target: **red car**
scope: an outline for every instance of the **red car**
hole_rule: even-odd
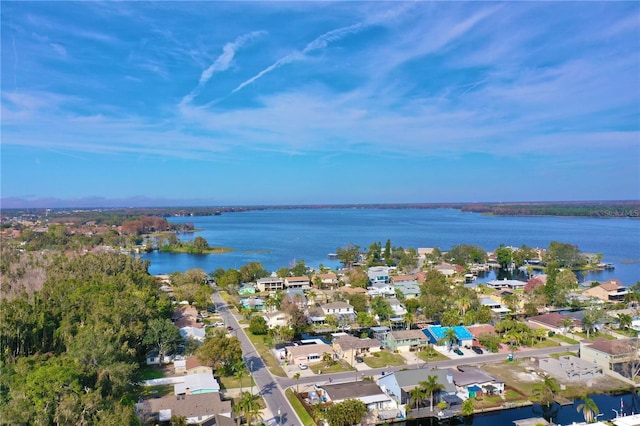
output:
[[[234,330],[233,329],[233,327],[229,326],[227,326],[227,330],[230,331]]]

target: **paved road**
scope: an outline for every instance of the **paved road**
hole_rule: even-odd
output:
[[[234,314],[227,308],[226,304],[216,291],[213,296],[213,300],[226,325],[234,328],[233,332],[240,340],[246,365],[252,373],[256,386],[255,391],[260,392],[273,416],[277,417],[278,410],[281,414],[281,425],[296,426],[303,424],[300,420],[284,395],[284,389],[297,385],[301,386],[315,384],[335,383],[361,380],[365,376],[380,376],[383,372],[388,373],[405,369],[427,370],[433,368],[447,368],[462,365],[468,365],[489,363],[506,360],[507,354],[487,354],[475,357],[428,362],[411,366],[402,366],[372,369],[359,372],[355,371],[317,375],[306,377],[302,377],[298,380],[285,377],[276,377],[271,374],[245,333]],[[550,354],[569,351],[574,352],[579,351],[579,344],[514,352],[515,358],[545,356]],[[266,422],[272,419],[262,419]]]
[[[425,363],[414,365],[372,369],[360,372],[347,372],[317,375],[312,377],[303,377],[298,380],[287,378],[278,378],[278,383],[285,389],[291,386],[317,383],[321,384],[351,381],[355,379],[361,380],[363,376],[379,376],[383,372],[388,373],[405,369],[418,369],[427,370],[433,368],[444,368],[455,367],[459,365],[470,365],[496,362],[505,360],[508,354],[486,354],[480,356],[458,359],[452,359]],[[516,358],[526,358],[568,351],[575,352],[579,351],[579,344],[571,345],[528,350],[526,351],[517,351],[513,354]]]
[[[255,382],[254,391],[260,393],[273,416],[277,418],[279,410],[280,412],[280,424],[287,426],[301,426],[302,423],[297,416],[294,410],[285,396],[282,388],[268,370],[263,361],[248,338],[235,317],[218,293],[214,291],[213,300],[225,323],[224,325],[233,327],[233,333],[237,336],[240,341],[245,362],[251,373]],[[266,423],[274,423],[269,419],[262,419]]]

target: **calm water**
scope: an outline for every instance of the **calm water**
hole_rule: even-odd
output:
[[[574,422],[583,422],[584,418],[581,412],[577,412],[577,406],[583,402],[578,400],[571,405],[561,406],[555,405],[550,410],[544,411],[538,405],[484,414],[479,414],[474,416],[465,423],[462,419],[452,419],[439,423],[434,419],[422,419],[395,424],[400,426],[437,425],[448,425],[499,426],[514,425],[512,421],[535,417],[542,417],[558,425],[570,425]],[[640,401],[636,394],[627,394],[615,396],[603,395],[590,395],[595,402],[603,416],[598,416],[598,420],[609,420],[616,417],[615,409],[619,414],[622,400],[624,414],[638,413],[640,409]]]
[[[584,252],[603,253],[604,261],[614,263],[617,269],[589,274],[588,279],[602,280],[619,277],[626,285],[640,280],[640,263],[622,263],[623,260],[640,258],[640,219],[611,219],[532,217],[501,217],[462,212],[452,209],[302,209],[297,210],[271,210],[228,213],[218,216],[168,218],[172,223],[193,222],[201,232],[180,236],[184,240],[202,236],[213,246],[227,246],[235,249],[233,253],[200,256],[160,253],[144,254],[143,258],[151,261],[150,273],[157,274],[200,268],[210,272],[218,268],[239,268],[252,260],[261,262],[267,269],[273,271],[303,259],[308,266],[316,267],[321,264],[334,268],[340,266],[339,262],[328,259],[327,255],[350,243],[356,244],[365,249],[373,242],[385,243],[389,238],[393,246],[412,247],[439,247],[445,251],[458,244],[473,244],[492,251],[501,244],[516,246],[546,247],[554,240],[577,245]]]

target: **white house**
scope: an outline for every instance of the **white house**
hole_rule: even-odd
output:
[[[284,281],[286,287],[292,289],[298,289],[309,290],[311,287],[311,283],[309,277],[305,276],[299,276],[297,277],[286,277]]]
[[[343,302],[334,302],[330,303],[321,305],[322,310],[325,315],[342,315],[349,314],[354,315],[354,308],[349,303]]]
[[[188,327],[183,327],[179,329],[180,335],[186,339],[191,338],[201,342],[203,342],[206,336],[206,332],[204,328],[198,328],[190,326],[186,326]]]
[[[392,298],[387,300],[389,303],[393,312],[393,316],[396,317],[403,317],[408,312],[405,306],[398,300],[394,298]]]
[[[279,326],[285,327],[289,325],[290,315],[284,312],[280,311],[274,311],[276,312],[266,313],[262,315],[265,320],[269,328],[273,328]]]

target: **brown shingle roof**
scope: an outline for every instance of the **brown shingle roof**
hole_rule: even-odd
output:
[[[593,341],[593,343],[587,345],[591,348],[611,355],[617,355],[629,353],[633,350],[632,346],[631,339],[617,340],[611,340],[600,338]]]
[[[553,327],[564,327],[564,319],[569,318],[573,320],[573,326],[581,326],[582,322],[564,315],[555,312],[552,313],[541,315],[531,317],[526,320],[533,321],[547,325]]]
[[[466,327],[473,336],[477,338],[478,337],[482,334],[495,334],[496,332],[495,327],[489,324],[482,324],[480,325],[468,326]]]
[[[418,339],[422,340],[427,341],[427,339],[425,335],[422,331],[418,330],[401,330],[399,331],[393,331],[389,333],[396,340]]]
[[[349,335],[341,336],[335,339],[334,339],[333,343],[339,345],[343,351],[354,349],[361,349],[366,348],[377,347],[381,346],[380,340],[368,338],[366,339],[362,339]]]
[[[157,413],[161,410],[170,409],[172,415],[188,417],[194,417],[231,412],[231,401],[222,401],[218,392],[212,393],[198,394],[193,395],[171,396],[143,401],[151,413]]]

